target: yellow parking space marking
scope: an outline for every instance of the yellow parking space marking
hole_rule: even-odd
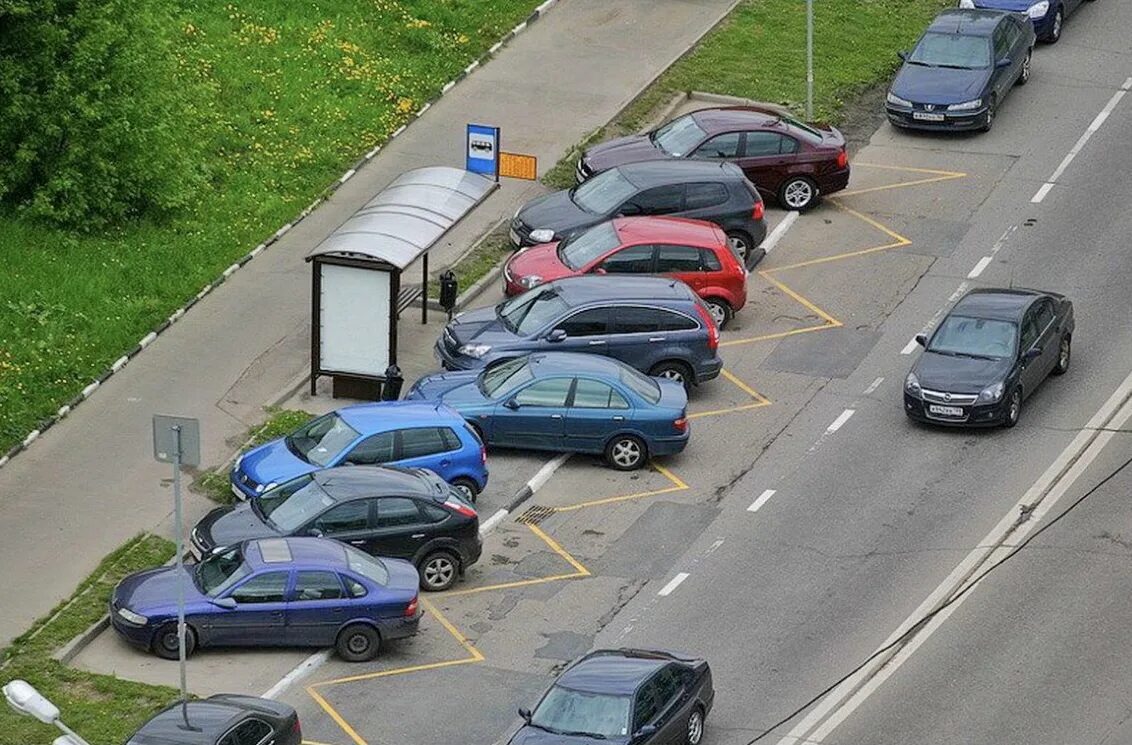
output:
[[[317,741],[306,739],[301,740],[301,745],[329,745],[328,743],[324,743]]]
[[[653,468],[672,482],[672,486],[654,490],[638,492],[626,495],[591,500],[562,507],[553,508],[555,512],[569,512],[591,507],[651,497],[688,489],[688,485],[676,476],[668,468],[652,463]]]
[[[730,407],[688,414],[687,419],[693,419],[721,415],[760,408],[771,405],[771,401],[725,368],[721,370],[721,375],[735,385],[742,391],[753,399],[753,403],[741,404]]]
[[[535,524],[530,522],[522,522],[553,551],[574,568],[574,572],[489,585],[461,590],[447,592],[446,596],[451,597],[475,594],[489,591],[507,589],[592,576],[591,572],[558,543]],[[553,508],[548,508],[551,514],[557,510]]]
[[[548,535],[536,525],[528,523],[528,527],[537,535],[556,553],[574,567],[579,576],[591,576],[589,570],[579,562]]]
[[[351,739],[357,745],[369,745],[338,712],[334,707],[329,704],[312,686],[307,686],[307,692],[331,718]]]
[[[876,192],[886,190],[890,190],[939,182],[966,177],[967,173],[943,170],[854,162],[852,166],[913,173],[929,174],[933,177],[879,186],[848,190],[838,193],[838,198]]]

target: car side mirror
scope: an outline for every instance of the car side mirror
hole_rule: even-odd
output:
[[[905,61],[908,59],[909,55],[908,51],[904,50],[897,51],[897,55],[901,60]]]
[[[645,724],[634,733],[633,740],[642,740],[654,734],[657,730],[656,725],[650,724]]]
[[[528,723],[530,723],[532,718],[532,713],[530,709],[524,708],[519,708],[518,713],[521,718]]]
[[[322,530],[316,527],[313,527],[307,530],[307,536],[322,538],[324,534]]]
[[[1041,347],[1033,347],[1026,352],[1023,356],[1024,361],[1031,361],[1040,357],[1043,351]]]
[[[565,330],[560,328],[556,328],[549,333],[546,338],[548,342],[554,343],[558,343],[563,341],[567,338],[567,334]]]
[[[927,343],[927,338],[926,334],[920,333],[915,336],[915,342],[926,349]]]
[[[212,600],[212,604],[218,607],[229,610],[234,610],[237,606],[236,600],[230,597],[225,597]]]
[[[625,203],[618,212],[619,216],[629,216],[640,215],[642,211],[641,207],[632,203]]]
[[[1002,68],[1008,67],[1013,63],[1010,57],[1004,57],[1006,58],[999,59],[996,63],[996,67],[1001,69]]]
[[[605,275],[608,273],[607,270],[600,266],[592,268],[591,273],[601,275]]]
[[[515,398],[506,400],[503,404],[504,407],[510,410],[518,410],[520,407],[520,405]]]

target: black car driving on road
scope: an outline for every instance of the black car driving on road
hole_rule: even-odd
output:
[[[926,349],[910,370],[904,384],[904,410],[911,419],[947,425],[993,425],[1014,426],[1019,418],[1023,401],[1051,374],[1059,375],[1068,371],[1075,322],[1072,302],[1060,294],[1027,289],[974,289],[964,296],[929,337],[921,333],[915,339]]]
[[[296,711],[289,705],[268,699],[234,694],[216,694],[206,699],[188,701],[183,710],[180,702],[171,705],[152,717],[131,736],[125,745],[258,745],[262,743],[273,745],[301,745],[302,731]]]
[[[706,715],[711,711],[714,695],[711,669],[705,660],[661,650],[620,649],[593,651],[567,667],[545,693],[533,711],[520,708],[519,713],[525,722],[509,741],[509,745],[583,745],[600,741],[626,745],[667,745],[674,743],[698,745],[702,740]]]

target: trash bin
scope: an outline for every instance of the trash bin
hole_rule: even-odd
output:
[[[385,380],[382,386],[381,397],[382,401],[394,401],[399,399],[404,380],[400,368],[396,365],[390,365],[385,372]]]
[[[458,290],[458,282],[456,277],[451,270],[447,270],[440,275],[439,280],[440,284],[439,299],[440,306],[451,316],[456,303]]]

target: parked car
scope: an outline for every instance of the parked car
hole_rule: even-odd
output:
[[[705,720],[713,705],[714,693],[711,669],[706,661],[659,650],[595,650],[576,661],[560,674],[533,710],[519,709],[525,723],[509,740],[510,745],[543,745],[608,741],[624,745],[667,745],[676,743],[698,745],[702,741]]]
[[[666,160],[630,164],[612,168],[576,187],[542,196],[528,202],[516,212],[510,228],[510,240],[515,248],[561,240],[591,226],[615,217],[667,215],[707,220],[720,225],[748,268],[753,267],[766,253],[758,249],[766,234],[763,202],[756,188],[733,163],[692,160]]]
[[[991,130],[998,109],[1013,86],[1026,84],[1031,75],[1032,50],[1036,40],[1033,24],[1021,14],[992,10],[952,9],[938,15],[910,53],[900,52],[904,63],[897,74],[887,95],[886,110],[889,121],[897,127],[942,130]]]
[[[967,9],[993,9],[1025,13],[1033,23],[1038,40],[1055,44],[1060,38],[1065,19],[1082,4],[1084,0],[959,0],[959,7]]]
[[[488,474],[485,449],[455,412],[441,405],[400,402],[383,402],[346,407],[312,420],[288,435],[252,449],[238,457],[229,475],[232,492],[239,499],[255,498],[274,486],[315,471],[340,465],[389,465],[429,468],[462,491],[472,501],[487,484]]]
[[[560,279],[535,288],[495,306],[460,313],[446,326],[434,348],[444,370],[480,369],[535,351],[580,351],[612,357],[650,375],[669,377],[688,386],[718,377],[723,364],[718,355],[719,331],[707,307],[687,285],[677,280],[654,277],[627,276],[615,278],[590,275]]]
[[[678,382],[662,378],[650,378],[618,361],[597,355],[551,352],[517,358],[480,372],[445,373],[423,377],[410,389],[409,398],[444,399],[470,421],[489,445],[528,449],[602,454],[610,465],[623,471],[642,467],[651,456],[669,455],[683,451],[688,441],[687,394]]]
[[[679,159],[726,160],[739,166],[766,199],[773,198],[786,209],[803,210],[813,205],[819,196],[844,189],[848,183],[850,172],[845,139],[834,127],[803,123],[779,111],[752,106],[699,109],[676,118],[647,133],[619,138],[590,147],[581,155],[576,168],[576,178],[579,183],[612,167],[636,162]]]
[[[701,221],[667,217],[616,218],[599,224],[560,242],[533,246],[515,254],[503,265],[504,293],[510,297],[547,282],[565,277],[589,274],[658,274],[678,279],[689,285],[704,301],[717,325],[722,329],[747,301],[747,270],[730,247],[725,234],[717,225]]]
[[[153,716],[131,736],[125,745],[261,745],[268,742],[274,745],[300,745],[303,736],[297,712],[287,704],[269,699],[233,694],[217,694],[204,699],[186,701],[183,712],[181,702],[175,703]],[[186,713],[190,730],[185,730]]]
[[[909,418],[938,424],[1015,426],[1019,418],[1023,401],[1032,394],[1049,374],[1060,375],[1068,371],[1075,322],[1072,302],[1058,293],[1016,289],[987,289],[972,290],[962,298],[941,322],[930,338],[922,334],[915,338],[926,349],[906,377],[904,388],[904,409]]]
[[[110,621],[116,632],[128,642],[167,659],[179,658],[177,626],[177,583],[185,587],[186,657],[198,648],[228,646],[333,647],[345,661],[365,661],[375,658],[382,643],[416,634],[420,617],[417,570],[405,560],[375,558],[342,543],[313,537],[290,537],[246,541],[211,553],[198,564],[186,566],[179,576],[177,567],[161,567],[129,575],[116,586],[110,600]]]
[[[319,535],[346,543],[371,555],[406,559],[419,569],[421,587],[432,592],[447,589],[480,557],[482,549],[477,512],[460,493],[429,470],[368,466],[354,466],[327,469],[298,477],[261,494],[258,499],[212,510],[191,530],[190,548],[198,559],[216,548],[259,537]]]

